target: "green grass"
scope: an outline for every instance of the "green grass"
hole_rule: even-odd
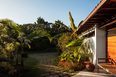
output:
[[[35,58],[30,57],[26,59],[25,58],[24,65],[24,73],[23,77],[40,77],[39,63],[39,61]]]

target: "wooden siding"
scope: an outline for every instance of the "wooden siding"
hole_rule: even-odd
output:
[[[108,48],[107,57],[110,58],[112,58],[116,63],[116,36],[108,36],[107,41]]]

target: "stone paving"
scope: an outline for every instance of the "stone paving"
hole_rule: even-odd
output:
[[[81,71],[77,74],[71,77],[114,77],[114,76],[107,72],[102,69],[98,70],[101,72],[98,73],[96,68],[94,71],[95,72],[90,72],[85,69],[82,71]]]
[[[42,70],[41,73],[41,77],[70,77],[76,74],[78,73],[76,72],[74,72],[70,70],[70,71],[64,69],[60,67],[52,65],[41,65],[40,69]]]
[[[57,66],[54,65],[54,61],[58,58],[58,53],[54,52],[50,53],[52,52],[48,53],[42,53],[30,55],[29,56],[36,58],[39,60],[40,67],[39,68],[41,71],[41,77],[70,77],[78,73],[79,72],[74,72],[70,70],[67,70],[61,67]]]

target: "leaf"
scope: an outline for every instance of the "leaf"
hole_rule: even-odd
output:
[[[61,24],[59,23],[55,21],[55,23],[62,26],[68,30],[69,31],[73,31],[66,26],[67,25]]]
[[[17,44],[15,45],[20,45],[20,43],[18,42],[14,42]]]
[[[29,49],[31,49],[31,46],[28,44]]]
[[[68,47],[74,46],[75,43],[77,43],[77,40],[73,40],[68,44],[65,46]]]
[[[77,54],[76,49],[73,54],[74,54],[74,57],[77,57],[78,53]]]
[[[75,26],[74,21],[72,17],[70,11],[69,13],[69,17],[71,24],[72,30],[75,31],[76,27]]]

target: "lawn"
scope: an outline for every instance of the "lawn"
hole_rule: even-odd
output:
[[[36,58],[30,57],[24,60],[26,61],[23,63],[25,63],[24,66],[24,73],[23,77],[40,77],[39,63],[39,62]]]
[[[56,66],[56,65],[58,61],[57,62],[58,57],[58,53],[56,52],[51,52],[47,53],[29,53],[28,56],[30,56],[26,59],[25,59],[24,63],[25,61],[24,70],[25,68],[23,77],[47,77],[48,76],[53,77],[57,75],[57,77],[65,77],[63,76],[72,77],[70,76],[74,75],[78,73],[78,71],[76,72],[62,68],[63,67]]]
[[[42,69],[41,68],[40,70],[41,66],[46,65],[54,65],[54,62],[58,56],[56,52],[54,53],[55,52],[51,52],[47,53],[29,53],[28,55],[29,57],[25,59],[24,64],[24,73],[23,77],[40,77],[41,73],[42,73]]]

